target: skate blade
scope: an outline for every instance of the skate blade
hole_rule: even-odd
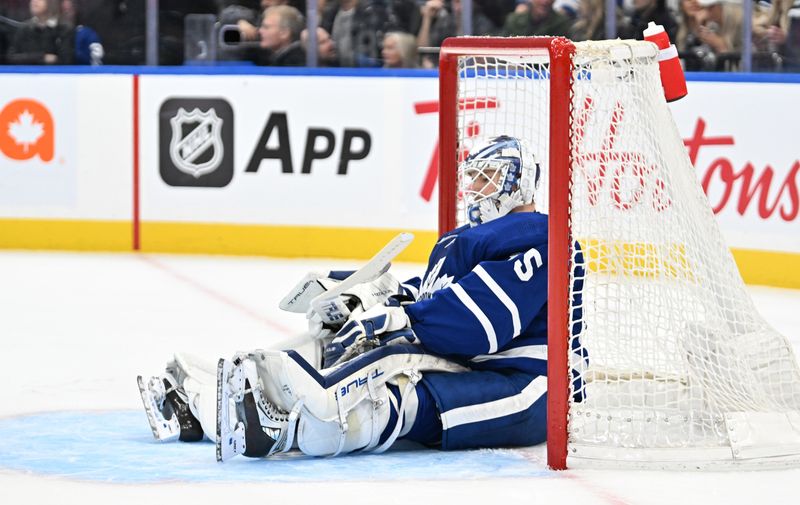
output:
[[[180,427],[176,416],[173,414],[170,419],[165,419],[158,406],[155,397],[144,382],[142,376],[137,376],[137,383],[148,421],[155,439],[162,442],[172,441],[178,438],[180,434]]]
[[[216,441],[216,458],[218,462],[223,462],[239,454],[243,454],[246,449],[244,423],[240,421],[236,422],[235,427],[231,429],[231,399],[241,398],[244,387],[244,379],[241,367],[235,367],[231,361],[220,359],[218,363],[217,372]]]

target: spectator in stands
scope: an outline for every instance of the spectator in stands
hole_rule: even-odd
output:
[[[327,31],[320,27],[317,27],[317,50],[318,60],[317,65],[321,67],[339,67],[335,44]],[[301,43],[304,51],[308,52],[308,30],[306,29],[301,32]]]
[[[531,0],[527,9],[518,9],[507,17],[502,32],[506,36],[568,36],[571,25],[571,20],[553,9],[553,0]]]
[[[416,39],[413,35],[403,32],[389,32],[384,37],[381,55],[384,63],[384,68],[416,68],[419,66]]]
[[[800,2],[793,0],[773,0],[761,23],[754,21],[753,35],[760,51],[767,53],[771,60],[773,69],[780,69],[795,72],[800,71]]]
[[[713,70],[716,64],[716,58],[711,48],[702,41],[699,36],[700,26],[699,19],[700,6],[697,0],[680,0],[679,7],[679,16],[678,27],[675,40],[675,44],[682,59],[686,70],[693,71],[703,70],[707,61],[710,66],[709,70]]]
[[[573,21],[577,19],[580,7],[583,0],[554,0],[553,7],[554,10],[559,13]]]
[[[72,64],[73,58],[70,41],[70,31],[67,26],[59,22],[57,0],[30,0],[29,6],[32,17],[19,28],[14,35],[8,52],[8,62],[14,64]]]
[[[320,22],[321,27],[330,33],[338,52],[341,66],[350,67],[357,66],[357,45],[365,42],[359,35],[361,22],[356,15],[356,8],[359,0],[340,0],[327,3]],[[378,44],[372,39],[370,46]],[[368,30],[363,34],[368,36]]]
[[[240,10],[245,6],[235,3],[220,10],[220,18],[226,15],[231,18],[235,10],[244,13],[236,21],[243,41],[251,42],[258,41],[259,37],[259,28],[260,24],[263,19],[263,11],[270,7],[280,5],[289,5],[288,0],[260,0],[258,8],[247,8],[252,12],[246,13]]]
[[[145,63],[145,2],[140,0],[82,0],[80,9],[83,24],[90,26],[96,30],[102,42],[105,54],[102,62],[107,65],[140,65]]]
[[[267,65],[274,66],[304,66],[306,61],[306,56],[300,42],[300,35],[305,25],[304,17],[296,8],[286,5],[278,5],[265,10],[259,31],[261,48],[269,50]]]
[[[655,23],[663,26],[671,41],[675,40],[678,24],[675,18],[666,5],[666,0],[633,0],[633,11],[628,24],[617,30],[621,39],[629,39],[644,40],[643,32],[651,21]]]
[[[420,8],[422,22],[417,37],[417,47],[440,47],[445,38],[454,36],[463,35],[461,0],[450,0],[448,4],[445,0],[427,0]],[[476,35],[495,35],[499,30],[482,12],[480,4],[473,2],[472,25],[471,34]],[[438,57],[427,55],[422,58],[422,66],[426,68],[432,68],[438,65]]]
[[[709,70],[732,70],[738,66],[742,44],[742,6],[738,3],[725,2],[721,0],[698,0],[699,9],[697,13],[698,30],[697,35],[700,41],[708,47],[710,51],[705,60],[704,69]]]
[[[581,0],[579,6],[577,18],[571,29],[570,38],[575,41],[596,40],[606,40],[605,17],[605,0]],[[621,9],[617,6],[616,26],[618,32],[625,29],[625,20]]]
[[[381,66],[381,48],[384,35],[391,31],[402,31],[408,33],[417,33],[420,22],[420,13],[414,0],[329,0],[322,11],[320,26],[330,33],[336,47],[341,65],[346,67],[355,66]]]
[[[73,41],[74,49],[74,63],[80,65],[101,65],[104,54],[104,49],[100,39],[96,31],[82,23],[82,12],[77,4],[77,0],[61,0],[61,18],[66,26],[72,28],[71,37]]]

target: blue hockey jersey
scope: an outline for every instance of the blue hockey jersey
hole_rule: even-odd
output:
[[[424,348],[434,353],[466,362],[473,369],[515,369],[538,375],[546,375],[547,339],[547,288],[548,220],[546,215],[534,212],[522,212],[507,215],[476,227],[461,227],[441,237],[432,251],[424,277],[412,279],[402,284],[406,293],[414,297],[415,302],[405,307],[414,331]],[[573,320],[580,321],[580,301],[576,300],[577,312]]]

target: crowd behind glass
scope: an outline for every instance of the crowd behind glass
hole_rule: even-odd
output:
[[[676,46],[687,71],[741,71],[741,55],[748,49],[752,71],[795,72],[800,64],[800,0],[761,0],[743,8],[748,0],[617,0],[613,23],[606,23],[607,0],[474,0],[464,3],[469,15],[462,13],[462,0],[317,0],[313,7],[300,0],[3,0],[0,6],[0,64],[48,65],[239,64],[282,66],[305,66],[308,62],[323,67],[435,68],[438,48],[446,37],[463,34],[515,36],[562,35],[577,41],[607,38],[610,24],[619,38],[642,39],[642,33],[650,20],[663,25]],[[317,20],[315,33],[309,34],[306,14]],[[307,58],[307,48],[312,43],[318,48],[313,58]],[[148,60],[148,40],[158,40],[154,45]],[[750,31],[752,40],[743,44],[743,33]],[[463,20],[471,20],[471,27],[464,31]]]

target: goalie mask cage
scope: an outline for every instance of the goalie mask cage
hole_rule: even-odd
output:
[[[456,166],[477,142],[500,133],[520,137],[530,144],[542,169],[542,182],[534,198],[538,210],[549,214],[548,293],[548,464],[553,468],[619,466],[667,468],[730,468],[797,465],[800,460],[800,376],[791,345],[757,314],[719,230],[663,96],[655,44],[631,41],[571,42],[563,38],[499,38],[467,37],[446,39],[440,54],[440,233],[465,222]]]

